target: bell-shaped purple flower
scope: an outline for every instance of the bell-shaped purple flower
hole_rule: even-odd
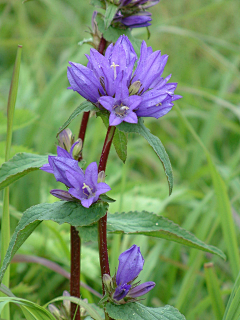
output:
[[[139,274],[142,271],[144,263],[144,259],[140,251],[140,247],[133,245],[133,246],[121,254],[120,255],[118,261],[119,259],[119,264],[116,276],[116,282],[118,286],[122,284],[124,284],[134,280]]]
[[[131,248],[122,253],[119,257],[119,264],[116,276],[116,287],[113,295],[113,299],[119,302],[120,301],[125,298],[129,301],[145,294],[149,291],[155,286],[155,282],[148,282],[138,285],[131,284],[136,279],[143,268],[144,262],[142,255],[138,246],[134,245]]]
[[[49,173],[55,174],[54,175],[57,181],[64,183],[67,187],[71,187],[72,186],[68,179],[67,180],[66,171],[72,171],[76,172],[80,175],[83,174],[82,170],[78,165],[78,161],[74,160],[72,157],[71,153],[73,149],[78,142],[76,142],[71,148],[70,153],[58,146],[57,149],[57,156],[49,156],[48,159],[49,163],[42,166],[40,169]]]
[[[168,82],[172,76],[170,75],[165,78],[161,77],[168,59],[168,55],[162,55],[160,50],[153,52],[152,48],[147,46],[144,40],[142,43],[140,57],[138,61],[136,69],[134,72],[134,65],[137,59],[137,56],[132,45],[127,36],[121,36],[117,41],[115,45],[112,44],[108,47],[104,56],[92,48],[88,57],[89,62],[87,67],[71,63],[72,67],[69,68],[68,73],[75,74],[73,83],[73,77],[69,77],[70,84],[72,89],[79,92],[82,96],[91,101],[101,109],[101,106],[110,112],[109,124],[113,126],[117,125],[124,121],[131,123],[138,123],[137,117],[153,117],[157,118],[161,117],[170,111],[173,106],[174,101],[181,98],[181,96],[173,94],[178,84],[174,82]],[[86,89],[90,94],[81,93],[85,86],[85,81],[87,84]],[[89,81],[93,81],[91,85]]]
[[[138,107],[142,100],[142,98],[138,96],[135,95],[129,96],[129,92],[128,88],[126,84],[122,82],[121,84],[122,86],[116,93],[116,94],[115,98],[114,98],[107,96],[101,97],[99,100],[100,104],[106,109],[110,112],[109,123],[110,126],[115,126],[119,124],[124,121],[130,123],[137,123],[138,121],[137,115],[134,111]]]
[[[137,56],[129,39],[124,35],[117,40],[115,46],[111,45],[108,47],[104,56],[94,49],[90,49],[90,55],[86,55],[89,61],[87,67],[73,62],[69,62],[72,67],[68,67],[68,79],[71,86],[68,88],[77,91],[82,96],[93,103],[97,104],[98,100],[101,96],[114,96],[117,88],[123,77],[123,72],[129,83],[134,64],[137,59]]]
[[[66,171],[66,175],[69,182],[70,182],[71,186],[67,192],[75,198],[80,200],[83,206],[89,208],[92,203],[96,202],[101,194],[105,193],[111,189],[106,183],[102,182],[98,182],[98,170],[97,163],[93,162],[86,168],[85,173],[80,176],[76,176],[73,171]]]
[[[86,169],[84,174],[82,169],[78,166],[78,161],[68,157],[69,153],[65,150],[59,147],[58,148],[58,156],[49,156],[49,164],[43,165],[40,169],[49,173],[53,173],[57,181],[64,183],[69,189],[68,191],[64,190],[57,189],[53,189],[50,193],[56,197],[66,201],[76,201],[76,199],[80,200],[82,205],[88,209],[94,202],[98,201],[100,195],[112,189],[106,183],[102,182],[98,182],[98,170],[96,162],[91,163]]]

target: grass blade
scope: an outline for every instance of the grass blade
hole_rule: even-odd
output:
[[[223,316],[225,309],[223,301],[221,295],[221,293],[217,277],[213,269],[214,266],[213,263],[205,263],[204,266],[205,275],[207,286],[208,291],[211,299],[212,308],[215,315],[216,320],[221,320]]]
[[[5,161],[8,161],[10,156],[10,152],[12,137],[12,132],[14,112],[17,95],[19,76],[21,60],[21,56],[22,46],[18,46],[17,54],[11,83],[9,94],[7,109],[7,134],[5,154]],[[8,187],[4,190],[3,203],[3,210],[1,228],[1,261],[3,262],[5,254],[7,250],[10,240],[10,227],[9,204],[9,189]],[[10,316],[9,304],[2,311],[1,315],[4,319],[9,320]],[[10,272],[9,267],[3,279],[3,284],[7,287],[9,287],[9,280]]]
[[[235,228],[232,214],[230,201],[227,192],[226,186],[215,165],[213,162],[210,154],[193,128],[186,118],[182,113],[179,107],[175,104],[175,109],[179,116],[194,138],[202,147],[207,159],[211,174],[218,205],[218,210],[221,220],[221,225],[225,243],[226,243],[227,250],[233,277],[236,278],[238,275],[240,268],[240,261],[238,249],[238,245],[236,232]]]

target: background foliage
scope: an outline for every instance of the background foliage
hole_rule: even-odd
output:
[[[114,190],[108,195],[118,201],[110,205],[110,212],[137,210],[151,211],[169,218],[188,230],[207,243],[217,246],[226,253],[227,234],[223,234],[220,224],[220,211],[224,209],[224,199],[214,189],[209,166],[201,145],[194,137],[184,121],[185,116],[210,153],[226,185],[239,241],[240,218],[239,139],[240,132],[239,121],[239,86],[240,78],[239,67],[240,57],[239,32],[240,26],[238,1],[212,1],[163,0],[153,10],[153,23],[150,28],[151,36],[147,44],[170,55],[164,75],[173,74],[172,80],[179,83],[177,90],[183,97],[168,115],[158,120],[147,119],[145,123],[152,133],[159,137],[167,150],[173,167],[174,177],[173,194],[168,198],[168,188],[163,169],[155,153],[141,136],[129,134],[128,157],[124,166],[112,148],[107,170],[107,182]],[[0,0],[0,7],[0,161],[4,162],[4,147],[6,124],[6,108],[9,88],[17,45],[21,43],[23,47],[12,154],[22,151],[41,154],[55,153],[55,137],[59,128],[82,101],[79,95],[65,89],[68,85],[66,69],[69,60],[84,64],[88,61],[84,55],[91,48],[86,44],[79,47],[78,42],[90,36],[85,31],[90,23],[93,10],[88,1],[72,0],[43,0],[22,2],[18,0]],[[214,271],[219,282],[222,298],[226,302],[235,279],[228,261],[224,262],[220,258],[159,239],[148,238],[143,236],[113,235],[109,237],[111,272],[115,271],[118,254],[134,243],[140,245],[146,266],[140,276],[142,281],[155,281],[157,285],[142,303],[155,308],[168,303],[178,308],[188,319],[214,319],[215,315],[203,267],[205,262],[214,261]],[[26,299],[43,304],[62,293],[68,287],[68,279],[36,263],[13,263],[11,271],[11,285],[13,293]],[[48,221],[41,224],[18,252],[50,259],[69,271],[69,226],[57,225]],[[35,171],[10,186],[11,226],[13,231],[22,212],[32,205],[43,202],[55,202],[48,190],[58,186],[53,177],[42,172]],[[82,258],[82,280],[100,292],[101,284],[96,243],[87,242],[83,247]],[[106,130],[100,118],[90,120],[84,150],[84,154],[87,164],[99,158]],[[99,301],[94,295],[83,289],[81,294],[91,302]],[[77,134],[80,122],[80,116],[71,123],[70,128]],[[147,40],[147,31],[134,29],[134,35]],[[19,320],[22,316],[16,308],[13,319]],[[118,250],[120,237],[124,238]]]

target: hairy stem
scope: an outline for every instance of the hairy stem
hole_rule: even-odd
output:
[[[70,285],[70,295],[75,297],[80,298],[80,287],[79,283],[80,279],[80,258],[81,240],[79,236],[78,232],[75,227],[71,226],[71,264]],[[71,303],[71,319],[80,320],[81,318],[80,313],[79,306],[73,303]]]
[[[109,260],[108,261],[107,239],[107,212],[104,217],[99,220],[98,225],[98,234],[99,248],[99,252],[101,271],[101,275],[107,274],[110,275]],[[109,126],[104,143],[100,160],[98,170],[98,172],[105,171],[109,153],[116,127],[113,127]],[[102,282],[103,290],[103,294],[105,294],[104,284]]]
[[[80,276],[80,267],[81,263],[80,258],[81,244],[81,240],[75,227],[71,227],[71,264],[70,287],[70,294],[75,297],[80,298],[80,288],[79,284]],[[84,113],[82,119],[78,137],[82,140],[82,145],[84,142],[90,113],[89,111]],[[71,319],[79,320],[81,319],[79,307],[76,313],[76,309],[78,306],[72,303],[71,304]],[[106,46],[106,40],[102,37],[99,44],[98,52],[103,54]],[[82,161],[82,152],[78,160],[78,161]]]

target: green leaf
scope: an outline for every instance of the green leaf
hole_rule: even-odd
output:
[[[124,163],[125,163],[127,156],[127,135],[126,133],[119,130],[117,126],[114,134],[113,143],[118,156],[123,162]],[[107,113],[103,112],[98,112],[97,115],[100,116],[107,129],[109,125],[109,118]]]
[[[223,318],[223,320],[238,320],[240,315],[240,303],[239,305],[240,297],[240,271],[234,285],[232,292],[228,301],[227,305]]]
[[[20,306],[24,314],[27,318],[27,319],[46,320],[55,320],[55,317],[47,310],[43,307],[39,305],[28,300],[15,297],[0,297],[0,304],[5,303],[13,303],[17,305],[18,306]],[[24,309],[28,311],[30,314],[30,315],[25,313],[24,310]],[[29,316],[32,315],[32,317]],[[0,307],[1,309],[1,305]]]
[[[92,5],[96,7],[102,8],[105,9],[105,5],[106,7],[104,0],[91,0],[90,3]]]
[[[1,281],[6,269],[14,255],[20,247],[40,223],[45,220],[50,220],[58,223],[59,224],[67,223],[76,227],[79,226],[86,226],[92,224],[97,221],[106,214],[108,208],[108,204],[103,202],[99,202],[95,203],[89,208],[83,207],[80,203],[76,202],[71,202],[59,201],[51,204],[45,203],[46,204],[41,204],[31,207],[24,212],[22,217],[18,225],[15,230],[10,242],[8,249],[6,253],[0,273],[0,283]]]
[[[177,242],[187,246],[195,248],[204,251],[210,252],[216,254],[225,259],[224,253],[219,249],[213,246],[206,244],[197,238],[192,234],[166,218],[157,215],[146,211],[139,212],[135,211],[134,212],[130,211],[132,212],[109,214],[108,217],[108,224],[107,226],[108,232],[114,233],[137,234],[145,235],[164,239]]]
[[[1,190],[9,185],[27,174],[32,171],[34,171],[38,169],[43,165],[48,162],[48,156],[39,155],[26,153],[18,153],[11,159],[7,162],[3,163],[3,164],[0,168],[0,190]]]
[[[214,271],[214,267],[213,263],[205,263],[204,266],[204,270],[207,287],[207,290],[209,294],[211,301],[212,309],[216,320],[222,320],[225,310],[225,306],[222,297],[222,295],[219,284],[218,279],[215,272]]]
[[[88,101],[85,101],[79,105],[73,112],[65,123],[60,128],[57,134],[57,136],[74,120],[77,116],[84,112],[95,110],[100,110],[96,108],[92,103]]]
[[[126,34],[124,35],[130,36],[131,34],[129,29],[120,29],[109,26],[107,30],[106,31],[105,26],[103,18],[99,13],[96,17],[96,20],[99,31],[102,33],[104,38],[109,42],[111,42],[115,43],[121,35]]]
[[[117,126],[119,130],[129,133],[137,133],[143,136],[148,142],[152,147],[156,153],[163,165],[166,176],[168,181],[169,187],[169,194],[173,193],[172,192],[173,184],[173,175],[170,161],[164,147],[159,138],[151,134],[150,130],[145,127],[143,123],[143,120],[140,118],[137,124],[132,124],[124,122]]]
[[[23,145],[11,145],[10,156],[10,158],[14,157],[17,153],[28,153],[37,154],[34,150],[30,148]],[[1,141],[0,144],[0,166],[5,162],[4,157],[5,159],[5,141]]]
[[[31,124],[38,119],[38,115],[37,115],[33,112],[27,109],[16,109],[14,113],[14,115],[12,131],[16,131],[17,130],[25,127]],[[5,116],[3,112],[0,112],[0,134],[3,134],[7,132],[7,119],[6,114]]]
[[[118,6],[115,5],[111,3],[107,2],[107,6],[104,19],[104,25],[106,30],[110,25],[114,17],[118,10]]]
[[[150,308],[143,305],[139,303],[129,303],[122,305],[117,305],[109,303],[106,306],[106,310],[110,317],[114,319],[129,320],[186,320],[185,318],[178,310],[171,306],[167,305],[164,307],[154,308]]]
[[[96,223],[89,226],[79,227],[75,228],[79,231],[79,233],[82,242],[87,242],[91,241],[93,242],[98,241],[98,224]]]

